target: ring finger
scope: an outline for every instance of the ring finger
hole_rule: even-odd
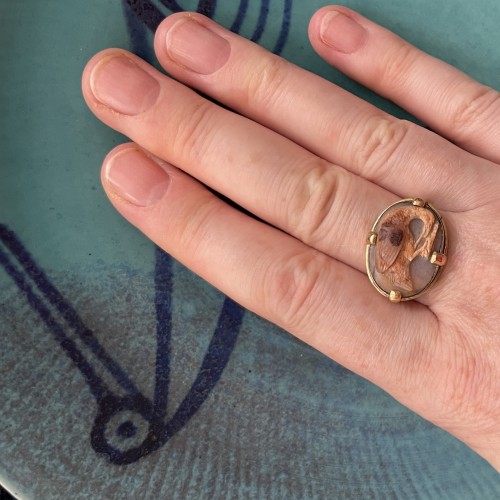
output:
[[[434,314],[421,304],[413,303],[396,307],[368,288],[363,274],[305,245],[293,237],[248,216],[225,203],[190,176],[140,150],[133,144],[126,144],[114,149],[104,161],[102,172],[103,185],[111,201],[120,213],[158,245],[206,280],[242,305],[284,328],[312,346],[358,373],[383,386],[396,397],[406,398],[413,393],[419,366],[434,355],[439,325]],[[401,335],[410,330],[412,335]]]

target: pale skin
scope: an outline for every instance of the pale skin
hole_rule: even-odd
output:
[[[88,105],[98,118],[134,141],[112,150],[103,162],[102,179],[104,189],[118,211],[159,246],[240,304],[273,322],[361,376],[377,384],[410,409],[462,440],[500,472],[500,93],[478,83],[452,67],[416,49],[392,33],[347,8],[332,6],[320,9],[310,21],[309,36],[315,51],[333,66],[409,111],[435,132],[395,118],[330,83],[287,62],[197,14],[180,13],[166,18],[155,35],[155,52],[161,64],[177,82],[126,51],[109,48],[90,60],[83,75],[83,93]],[[448,263],[435,288],[414,302],[393,304],[376,292],[366,276],[364,257],[366,237],[375,219],[391,202],[415,196],[433,202],[447,223],[449,238]],[[212,194],[206,184],[258,217],[252,218]],[[225,109],[199,96],[189,86],[224,104]]]

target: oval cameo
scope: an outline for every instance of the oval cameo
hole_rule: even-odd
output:
[[[366,265],[369,279],[378,291],[395,302],[414,299],[426,291],[437,278],[446,262],[447,244],[446,229],[440,213],[428,203],[417,198],[399,201],[388,207],[377,219],[368,237],[366,252]]]

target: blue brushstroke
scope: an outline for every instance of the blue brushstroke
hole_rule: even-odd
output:
[[[282,25],[278,39],[273,51],[276,54],[281,54],[283,50],[287,40],[290,29],[291,18],[292,14],[292,0],[285,0]]]
[[[171,308],[172,310],[172,288],[173,276],[170,256],[156,247],[155,254],[156,258],[155,273],[155,294],[156,316],[156,329],[157,343],[156,364],[155,385],[153,401],[153,422],[158,423],[163,422],[166,416],[168,397],[168,391],[170,380],[170,345],[172,325]]]
[[[269,0],[261,0],[261,6],[258,19],[256,28],[251,38],[251,41],[258,43],[261,38],[266,26],[267,19],[269,12]]]
[[[50,311],[37,296],[21,272],[19,272],[9,259],[8,255],[0,249],[0,264],[16,285],[20,292],[24,294],[29,304],[40,316],[43,321],[52,333],[57,341],[68,356],[76,365],[84,377],[93,395],[97,399],[101,399],[109,392],[96,373],[80,352],[74,342],[64,333],[63,329],[54,318]]]
[[[233,23],[230,28],[231,32],[239,33],[241,29],[241,27],[246,16],[248,7],[248,0],[240,0],[240,4],[237,13],[236,17]]]
[[[76,311],[50,281],[18,239],[14,232],[4,225],[0,223],[0,240],[12,254],[23,268],[23,274],[32,280],[47,302],[57,310],[75,333],[89,348],[96,357],[106,368],[116,381],[129,393],[138,393],[138,390],[128,376],[99,343],[92,331],[85,325]],[[41,306],[37,310],[43,318],[47,318],[47,324],[53,332],[53,322]],[[31,287],[20,288],[31,303],[40,303],[30,296]],[[74,343],[65,335],[63,346],[73,348]],[[70,357],[77,357],[74,351],[65,350]],[[15,280],[19,288],[22,283]],[[20,273],[15,274],[18,278]]]

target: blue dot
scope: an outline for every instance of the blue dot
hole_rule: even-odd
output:
[[[129,438],[133,437],[136,433],[137,432],[137,428],[135,424],[133,422],[129,421],[125,421],[118,427],[116,432],[118,436],[125,438]]]

